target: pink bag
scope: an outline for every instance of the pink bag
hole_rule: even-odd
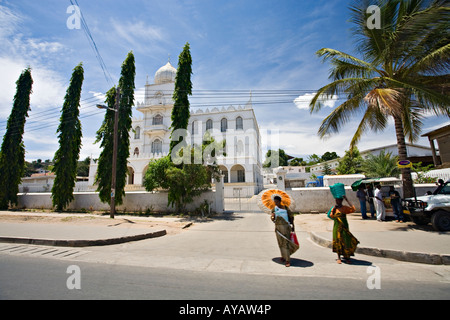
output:
[[[296,243],[294,244],[299,245],[299,243],[295,232],[291,232],[290,238],[291,242]]]

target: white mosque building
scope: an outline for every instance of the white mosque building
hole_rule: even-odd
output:
[[[230,106],[218,108],[192,109],[188,127],[188,139],[193,144],[201,145],[203,135],[208,132],[218,141],[226,140],[226,156],[217,156],[217,163],[224,177],[224,191],[225,197],[250,197],[260,192],[263,188],[261,139],[258,125],[253,108],[250,94],[249,101],[243,106]],[[137,102],[136,109],[143,115],[138,118],[133,118],[130,136],[130,157],[128,161],[128,174],[126,190],[136,190],[143,189],[142,184],[150,160],[166,156],[169,152],[171,129],[171,114],[173,106],[172,98],[176,74],[176,70],[169,62],[155,73],[154,84],[146,83],[144,101]],[[93,186],[98,165],[92,161],[90,168],[89,184]]]

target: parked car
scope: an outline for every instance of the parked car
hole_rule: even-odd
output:
[[[406,214],[418,225],[425,225],[431,222],[434,229],[438,231],[450,231],[450,179],[434,194],[405,199],[403,200],[404,212]]]

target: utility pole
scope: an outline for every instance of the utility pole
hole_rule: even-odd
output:
[[[116,93],[115,106],[114,130],[113,145],[112,173],[111,184],[111,191],[110,214],[110,218],[114,219],[115,211],[116,213],[115,206],[115,198],[116,180],[117,164],[118,142],[118,123],[119,119],[120,101],[120,87],[117,87]]]

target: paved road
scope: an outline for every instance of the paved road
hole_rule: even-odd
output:
[[[16,245],[17,249],[6,249],[13,244],[3,244],[0,248],[0,299],[27,299],[31,298],[64,299],[94,298],[107,299],[312,299],[334,299],[338,290],[344,299],[450,299],[450,266],[423,265],[357,254],[353,265],[337,265],[330,249],[320,247],[309,240],[306,232],[297,229],[301,247],[292,259],[292,265],[289,269],[276,262],[279,255],[272,223],[265,214],[234,214],[231,219],[195,224],[182,234],[103,247],[71,248],[39,247],[43,251],[37,252],[36,246]],[[65,272],[70,265],[80,266],[81,289],[67,290],[66,281],[70,275]]]
[[[449,288],[447,283],[397,280],[381,281],[381,289],[367,289],[366,281],[356,278],[342,278],[338,276],[307,276],[303,277],[283,276],[251,275],[238,273],[204,272],[159,268],[137,267],[80,262],[76,264],[80,269],[79,288],[69,289],[67,285],[77,283],[70,279],[75,273],[68,268],[72,265],[66,261],[13,256],[2,257],[0,264],[0,299],[122,299],[177,300],[275,300],[320,299],[434,299],[450,299]]]

